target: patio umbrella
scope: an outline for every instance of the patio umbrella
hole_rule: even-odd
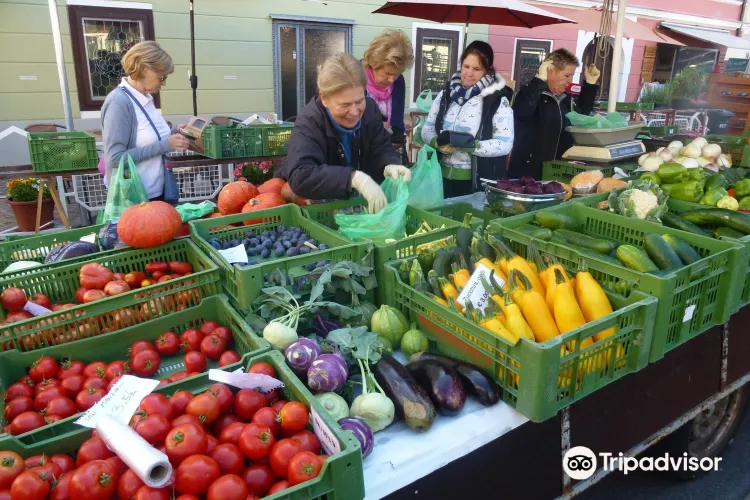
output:
[[[546,25],[576,22],[564,17],[524,3],[518,0],[411,0],[407,2],[390,1],[372,13],[377,13],[422,19],[439,23],[465,23],[464,48],[466,45],[468,34],[468,27],[469,23],[530,28]]]

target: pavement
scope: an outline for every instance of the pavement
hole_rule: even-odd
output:
[[[6,187],[4,181],[0,185],[0,233],[4,232],[16,227],[16,223],[14,215],[10,206],[6,200]],[[82,226],[80,215],[81,206],[71,199],[67,205],[68,215],[71,227],[78,227]],[[56,208],[54,214],[55,224],[57,228],[63,228],[62,222]],[[94,212],[93,217],[97,215]],[[67,186],[68,190],[71,187]]]

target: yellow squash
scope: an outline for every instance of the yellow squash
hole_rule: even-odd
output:
[[[571,331],[581,326],[586,324],[586,320],[576,299],[575,294],[569,281],[566,281],[560,270],[555,270],[556,287],[554,303],[554,316],[557,327],[561,334]],[[591,338],[587,338],[581,342],[580,348],[590,346],[593,342]],[[575,346],[568,346],[569,349],[575,350]]]
[[[540,293],[533,289],[528,279],[524,276],[520,274],[520,279],[522,287],[515,285],[519,275],[516,270],[511,272],[513,293],[513,298],[520,307],[525,318],[532,330],[535,338],[537,342],[544,342],[560,334],[554,319],[544,299]]]
[[[577,298],[585,319],[588,322],[592,322],[613,312],[613,308],[607,296],[602,288],[587,269],[585,262],[582,259],[580,268],[576,276],[575,290]],[[615,333],[615,326],[594,334],[594,339],[596,342],[611,336]]]
[[[504,313],[509,331],[520,338],[526,338],[532,341],[535,341],[534,333],[524,317],[519,307],[513,300],[510,293],[506,292],[505,295],[505,306]]]

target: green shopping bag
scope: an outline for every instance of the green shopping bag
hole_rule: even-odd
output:
[[[438,158],[437,151],[428,145],[424,145],[419,151],[416,165],[411,168],[411,181],[409,185],[409,205],[418,208],[427,209],[439,206],[444,203],[443,183],[441,167]]]
[[[146,191],[133,160],[129,154],[123,154],[120,159],[118,168],[114,171],[108,188],[107,201],[101,223],[105,223],[119,218],[124,211],[130,206],[149,201]],[[127,155],[127,166],[124,162]]]
[[[415,102],[418,111],[429,113],[433,102],[432,91],[429,89],[425,89],[420,93]],[[424,142],[422,138],[422,130],[426,117],[420,115],[418,124],[415,127],[413,133],[413,140],[414,144],[422,145]]]
[[[348,214],[340,213],[335,215],[335,221],[339,228],[339,232],[349,239],[356,240],[364,239],[383,244],[387,239],[401,239],[405,236],[406,216],[406,210],[409,200],[409,187],[402,179],[397,181],[389,177],[380,185],[389,201],[385,208],[376,214],[369,214],[365,212],[354,214]]]

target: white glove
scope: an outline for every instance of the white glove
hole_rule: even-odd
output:
[[[536,75],[536,77],[546,82],[548,78],[548,70],[553,66],[553,62],[550,60],[545,60],[540,66]]]
[[[584,72],[584,76],[587,83],[592,85],[596,84],[600,76],[601,72],[594,64],[591,64],[585,68]]]
[[[380,186],[368,175],[361,171],[355,171],[352,177],[351,183],[353,188],[357,190],[365,199],[368,203],[368,212],[372,214],[378,213],[381,210],[387,205],[387,199]]]
[[[384,177],[391,177],[396,181],[400,175],[403,176],[404,182],[409,183],[411,179],[411,174],[410,169],[402,165],[389,164],[385,167],[384,172]]]

